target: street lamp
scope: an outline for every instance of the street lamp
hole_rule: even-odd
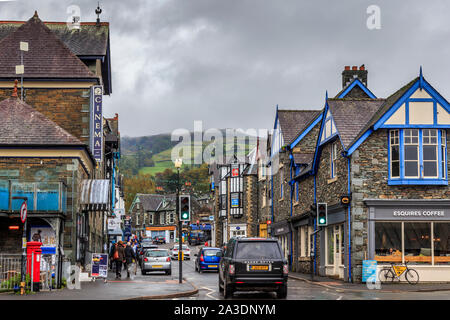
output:
[[[182,281],[182,256],[183,258],[182,249],[182,222],[180,218],[179,205],[179,197],[180,181],[180,177],[179,172],[182,165],[182,160],[183,159],[179,158],[174,160],[174,164],[177,169],[177,186],[176,207],[176,213],[178,216],[179,241],[179,272],[179,282],[181,285]]]

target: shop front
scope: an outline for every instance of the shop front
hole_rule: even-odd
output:
[[[406,263],[418,271],[421,282],[435,282],[450,281],[450,200],[435,199],[425,200],[375,200],[369,199],[364,201],[369,210],[369,219],[368,248],[369,258],[378,261],[378,266],[389,265],[393,263]]]
[[[166,242],[166,243],[170,243],[175,242],[175,238],[176,228],[175,226],[161,226],[159,227],[146,227],[146,235],[147,237],[151,237],[152,239],[157,236],[164,237]]]
[[[289,262],[290,266],[292,264],[291,255],[291,229],[290,224],[286,221],[280,221],[282,222],[273,223],[272,226],[272,235],[278,239],[282,248],[284,256]]]
[[[346,280],[346,263],[347,259],[346,238],[347,231],[346,216],[347,211],[340,206],[335,208],[331,207],[328,210],[328,226],[324,227],[323,231],[320,232],[320,261],[319,274],[321,275],[333,277]]]

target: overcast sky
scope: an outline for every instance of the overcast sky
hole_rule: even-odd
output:
[[[109,0],[101,2],[102,12],[101,21],[110,21],[113,93],[104,100],[105,116],[111,116],[119,112],[121,136],[138,136],[170,132],[178,127],[193,130],[194,120],[203,120],[203,128],[273,128],[275,105],[288,109],[319,109],[323,106],[326,89],[331,97],[341,90],[341,73],[346,65],[365,65],[368,72],[368,86],[377,97],[386,97],[418,75],[421,64],[426,79],[450,101],[450,0],[419,1],[309,0],[146,0],[137,1]],[[70,15],[66,9],[71,5],[78,5],[81,10],[81,21],[95,21],[97,1],[77,0],[21,0],[6,2],[0,1],[0,20],[28,20],[36,9],[43,21],[66,21]],[[370,30],[367,26],[369,5],[378,5],[381,11],[381,29]]]

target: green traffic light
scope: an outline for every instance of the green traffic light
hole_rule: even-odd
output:
[[[320,224],[325,224],[326,221],[325,218],[320,218],[319,221]]]

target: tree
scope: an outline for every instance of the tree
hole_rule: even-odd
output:
[[[134,198],[137,193],[141,193],[150,194],[155,193],[155,183],[151,175],[146,174],[144,175],[135,175],[127,177],[124,177],[124,193],[126,209],[127,213],[134,199]]]

